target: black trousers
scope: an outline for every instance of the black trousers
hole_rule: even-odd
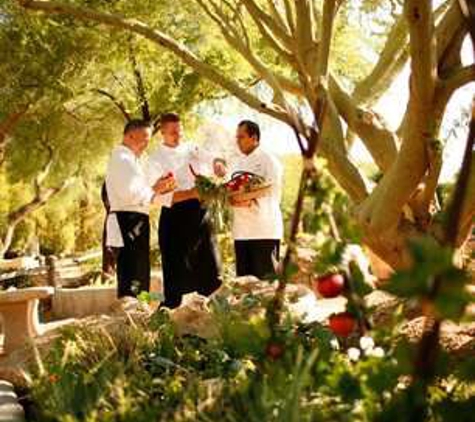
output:
[[[117,262],[118,297],[128,296],[132,296],[136,297],[141,291],[149,291],[150,287],[150,231],[149,216],[145,214],[130,212],[116,212],[117,217],[124,243],[123,247],[118,249]]]
[[[275,275],[274,260],[279,261],[280,245],[280,240],[274,239],[252,239],[250,240],[237,240],[234,242],[236,258],[236,270],[237,276],[253,275],[254,276],[261,279]]]
[[[202,206],[198,200],[188,200],[174,205],[170,208],[162,208],[159,225],[159,244],[161,252],[165,301],[163,305],[170,308],[175,308],[180,305],[184,294],[194,292],[208,296],[220,287],[222,282],[220,276],[220,262],[215,239],[206,209]]]

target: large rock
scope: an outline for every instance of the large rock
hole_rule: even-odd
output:
[[[473,356],[475,353],[475,323],[470,323],[456,324],[448,321],[444,321],[441,326],[440,341],[442,346],[446,351],[450,352],[452,357],[457,356]],[[419,341],[423,334],[426,322],[426,317],[421,316],[407,322],[401,329],[401,331],[410,341],[415,342]]]
[[[202,296],[193,293],[185,296],[182,305],[170,313],[172,320],[175,324],[179,335],[191,334],[206,338],[210,338],[218,334],[218,326],[208,306],[208,299]]]

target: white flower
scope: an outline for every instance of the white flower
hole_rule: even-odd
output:
[[[338,340],[336,338],[332,338],[330,341],[330,345],[333,350],[339,350],[340,347],[339,344]]]
[[[373,338],[369,336],[362,336],[359,341],[361,349],[366,352],[368,352],[374,348],[375,344]]]
[[[407,388],[407,383],[403,382],[404,381],[399,381],[397,385],[396,384],[396,389],[399,390],[403,390]]]
[[[383,348],[379,347],[376,347],[367,352],[368,355],[374,357],[380,358],[384,357],[385,353]]]
[[[350,347],[347,352],[348,356],[351,361],[357,361],[360,357],[361,353],[360,349],[354,347]]]

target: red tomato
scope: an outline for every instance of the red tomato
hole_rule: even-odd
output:
[[[345,280],[343,275],[337,273],[335,274],[329,274],[321,276],[316,278],[314,282],[314,291],[319,293],[322,296],[326,298],[332,298],[336,297],[341,294],[344,289],[345,285]]]
[[[334,334],[342,337],[346,337],[354,331],[356,327],[356,320],[353,315],[348,312],[343,312],[337,314],[331,315],[329,319],[329,326],[331,330]]]

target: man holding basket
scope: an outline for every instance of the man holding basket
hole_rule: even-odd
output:
[[[275,266],[279,258],[280,243],[283,236],[283,221],[280,206],[283,170],[278,160],[260,146],[260,127],[255,123],[246,119],[238,125],[236,136],[237,143],[242,155],[235,164],[232,180],[227,184],[231,191],[236,191],[229,196],[233,212],[232,232],[235,246],[237,276],[252,275],[262,279],[275,274]],[[253,184],[255,180],[264,187],[260,189],[250,189],[246,191],[245,187]]]

